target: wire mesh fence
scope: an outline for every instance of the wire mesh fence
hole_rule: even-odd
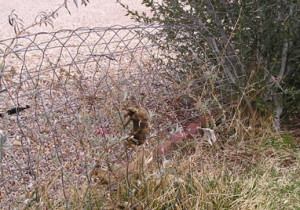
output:
[[[153,34],[160,26],[135,26],[103,28],[82,28],[75,30],[63,30],[51,33],[41,33],[0,41],[1,78],[0,82],[1,142],[0,148],[1,172],[1,208],[32,206],[45,206],[49,204],[59,207],[68,207],[77,200],[90,206],[95,200],[95,188],[102,207],[111,207],[118,204],[112,204],[110,196],[119,191],[122,184],[126,183],[126,192],[135,193],[131,190],[137,187],[130,182],[130,176],[144,176],[143,181],[149,181],[144,177],[154,177],[153,167],[160,171],[164,166],[164,149],[166,134],[180,130],[180,126],[189,120],[184,116],[199,117],[205,110],[191,108],[188,101],[175,102],[176,95],[181,95],[184,88],[175,85],[163,75],[169,74],[160,64],[162,51],[144,34]],[[128,131],[123,129],[124,119],[124,110],[139,103],[149,111],[151,118],[151,134],[146,145],[133,148],[124,146],[124,141],[128,136]],[[226,81],[221,80],[214,89],[218,102],[211,96],[202,96],[206,99],[200,107],[210,110],[227,96],[221,91]],[[156,192],[148,192],[147,196],[139,201],[132,201],[131,206],[139,206]],[[207,84],[203,82],[196,85],[205,92]],[[152,176],[147,175],[150,168]],[[188,144],[179,149],[183,150]]]

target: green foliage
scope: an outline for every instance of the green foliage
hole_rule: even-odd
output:
[[[192,79],[186,75],[194,75],[193,79],[200,78],[204,73],[208,69],[220,78],[226,78],[237,87],[239,93],[246,88],[250,90],[246,95],[249,100],[257,100],[266,104],[274,100],[274,95],[283,94],[286,107],[300,107],[292,99],[296,98],[299,102],[299,57],[299,30],[300,26],[299,7],[299,2],[294,0],[276,1],[278,0],[262,1],[257,0],[253,1],[244,0],[237,1],[193,0],[164,0],[160,2],[152,0],[142,0],[143,4],[150,9],[151,15],[132,10],[127,6],[121,3],[126,8],[129,15],[139,22],[148,24],[153,23],[158,23],[163,26],[152,38],[162,49],[170,53],[163,53],[167,61],[166,64],[172,73],[174,80],[179,83],[185,79]],[[197,85],[202,85],[199,81]]]
[[[264,146],[270,146],[277,150],[284,148],[292,149],[296,148],[296,145],[294,141],[293,137],[287,134],[283,134],[281,137],[277,137],[275,136],[265,140],[263,143]]]
[[[3,147],[5,146],[7,139],[6,135],[4,135],[4,134],[0,129],[0,160],[2,160],[4,152],[3,154]]]

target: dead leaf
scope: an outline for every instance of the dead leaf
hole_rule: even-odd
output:
[[[212,144],[215,143],[217,140],[215,133],[215,131],[211,129],[207,128],[201,128],[198,130],[203,133],[203,137],[201,137],[205,140],[207,140],[210,145],[214,145]]]
[[[12,146],[22,146],[22,143],[20,141],[14,140],[12,144],[14,145]]]

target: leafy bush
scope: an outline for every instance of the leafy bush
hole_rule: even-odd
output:
[[[299,1],[294,0],[278,1],[274,0],[266,1],[231,1],[199,0],[165,0],[159,1],[143,0],[143,4],[150,9],[150,14],[142,13],[132,10],[120,0],[118,2],[125,8],[130,16],[139,22],[149,24],[158,23],[165,26],[152,36],[152,40],[159,43],[160,47],[169,52],[164,54],[168,66],[172,71],[174,80],[180,82],[184,79],[192,79],[189,75],[193,75],[195,80],[200,78],[207,69],[214,75],[220,77],[226,77],[235,88],[247,104],[250,111],[257,110],[263,114],[267,108],[273,114],[275,121],[275,127],[279,128],[279,121],[282,111],[282,107],[285,103],[287,109],[292,110],[299,107],[299,102],[290,99],[288,104],[283,102],[292,98],[299,99],[299,94],[296,90],[299,85],[299,66],[299,19]]]

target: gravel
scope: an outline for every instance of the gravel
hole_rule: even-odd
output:
[[[125,16],[126,12],[115,0],[90,0],[90,2],[86,7],[80,4],[77,9],[72,0],[69,3],[69,7],[71,15],[64,9],[59,12],[59,16],[54,22],[54,29],[50,26],[37,26],[29,30],[30,33],[34,33],[44,31],[56,31],[62,29],[75,29],[81,27],[107,27],[115,25],[130,25],[136,22],[129,17]],[[0,25],[1,27],[0,40],[13,37],[14,33],[13,27],[10,26],[8,22],[8,17],[12,10],[15,10],[15,14],[24,21],[24,26],[28,26],[34,22],[36,15],[43,11],[49,12],[57,8],[64,0],[25,0],[27,1],[19,0],[12,0],[8,1],[0,1]],[[132,8],[141,11],[146,11],[145,7],[139,3],[142,0],[123,0],[123,2],[127,4]],[[78,0],[79,4],[82,0]]]

